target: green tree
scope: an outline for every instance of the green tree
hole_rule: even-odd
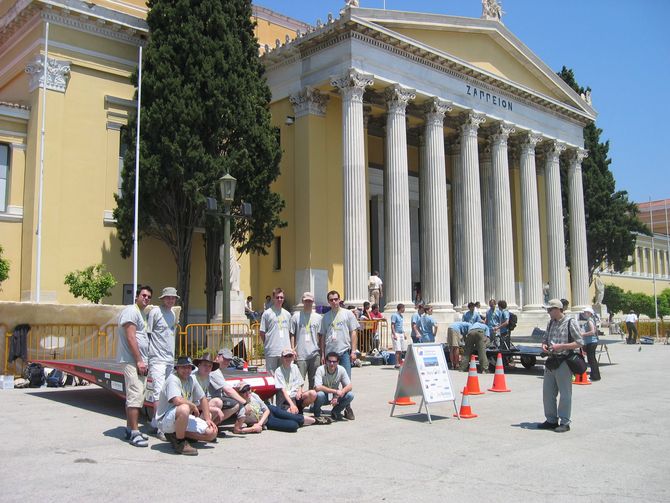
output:
[[[628,305],[626,295],[623,289],[615,285],[606,284],[604,288],[603,302],[607,307],[610,312],[616,313],[624,310],[628,308]]]
[[[100,303],[101,299],[110,295],[110,290],[118,283],[110,272],[105,272],[105,268],[103,264],[97,264],[86,268],[82,271],[77,270],[66,275],[64,283],[68,286],[71,294],[76,298],[84,298],[96,304]]]
[[[3,249],[1,244],[0,247],[0,284],[9,278],[9,270],[10,266],[9,264],[9,260],[3,257]]]
[[[637,233],[650,234],[649,229],[638,217],[638,206],[628,199],[626,190],[616,190],[614,177],[609,168],[611,160],[608,156],[610,141],[600,142],[601,131],[593,122],[584,127],[584,146],[589,152],[588,156],[582,163],[588,261],[589,285],[592,281],[594,272],[607,262],[613,271],[622,272],[634,263],[629,259],[634,253]],[[567,180],[567,164],[561,161],[563,204],[567,263],[570,264],[570,247],[568,191]],[[577,83],[573,71],[564,66],[558,74],[579,95],[592,89],[580,87]]]
[[[254,35],[250,0],[150,0],[147,19],[150,35],[143,64],[140,154],[140,235],[153,237],[165,243],[174,258],[185,317],[188,313],[191,255],[194,231],[197,227],[206,227],[207,296],[211,307],[220,276],[218,250],[222,224],[219,217],[205,217],[206,197],[220,198],[217,180],[227,171],[237,179],[236,201],[253,201],[254,219],[234,219],[232,231],[233,242],[240,252],[264,253],[273,240],[275,228],[284,224],[278,216],[285,203],[269,188],[279,174],[280,151],[276,134],[270,124],[269,104],[271,96],[263,75],[264,69],[259,59],[257,42]],[[129,147],[124,160],[122,197],[118,198],[115,215],[124,258],[131,254],[132,244],[136,116],[131,116],[123,139]],[[138,84],[136,73],[132,83]]]
[[[660,317],[666,316],[670,316],[670,288],[664,290],[657,296],[658,300],[658,313]]]

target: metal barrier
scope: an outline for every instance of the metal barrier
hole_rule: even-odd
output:
[[[198,356],[207,351],[215,353],[221,348],[230,348],[234,355],[243,359],[252,365],[259,365],[263,363],[263,346],[256,328],[245,323],[218,323],[216,324],[190,324],[178,331],[177,338],[177,353],[181,355]]]
[[[359,320],[360,328],[358,332],[358,350],[362,353],[371,353],[373,349],[382,350],[392,350],[393,346],[387,320],[383,318],[376,320]]]

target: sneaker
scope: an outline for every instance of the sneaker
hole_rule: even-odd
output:
[[[331,415],[332,420],[336,422],[345,420],[345,417],[340,413],[332,412]]]
[[[331,418],[319,416],[315,416],[317,417],[314,417],[316,426],[317,425],[327,425],[332,423],[332,422]]]
[[[546,421],[544,423],[538,424],[537,429],[544,430],[554,430],[559,426],[558,423],[553,423]]]
[[[162,441],[167,441],[167,439],[165,433],[160,430],[157,430],[156,435],[157,438]]]
[[[186,438],[181,440],[177,440],[177,444],[175,448],[175,453],[190,456],[197,456],[198,452],[190,443],[186,441]]]
[[[570,426],[567,424],[561,424],[554,429],[555,432],[560,433],[566,432],[570,431]]]
[[[344,417],[348,420],[355,420],[355,416],[353,411],[350,405],[348,405],[345,409],[344,413]]]

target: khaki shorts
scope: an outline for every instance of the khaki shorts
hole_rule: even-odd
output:
[[[452,347],[459,347],[460,345],[461,340],[461,336],[460,332],[452,328],[448,328],[447,346]]]
[[[126,403],[126,407],[139,408],[144,406],[146,391],[146,376],[139,376],[135,364],[125,364],[123,371],[125,385]]]

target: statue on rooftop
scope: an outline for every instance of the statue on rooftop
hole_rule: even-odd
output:
[[[500,22],[504,13],[502,9],[502,3],[495,0],[482,0],[482,19],[499,21]]]
[[[345,7],[354,7],[358,8],[359,6],[359,1],[357,0],[346,0],[345,5]]]

